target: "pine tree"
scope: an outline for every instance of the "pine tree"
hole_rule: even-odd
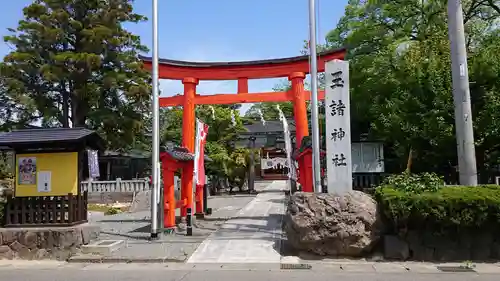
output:
[[[38,122],[47,127],[70,127],[70,121],[73,127],[82,126],[97,130],[108,142],[110,148],[125,148],[135,143],[135,137],[141,134],[145,126],[144,121],[150,109],[150,77],[138,57],[138,52],[147,52],[147,48],[141,44],[139,37],[122,28],[123,23],[136,23],[147,20],[144,16],[134,13],[131,0],[37,0],[23,9],[24,19],[20,20],[17,29],[8,29],[13,33],[3,39],[15,49],[4,58],[4,62],[0,66],[1,73],[4,78],[7,90],[0,94],[16,106],[8,109],[14,113],[10,116],[23,124]],[[11,120],[3,120],[8,124]]]

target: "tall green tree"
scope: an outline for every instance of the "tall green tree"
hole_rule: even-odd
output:
[[[405,169],[409,154],[413,159],[413,170],[418,171],[434,171],[447,174],[454,171],[456,164],[456,143],[454,129],[454,115],[451,83],[450,56],[447,28],[447,14],[446,1],[432,0],[367,1],[351,0],[336,28],[328,34],[327,39],[331,47],[347,47],[350,64],[351,104],[352,122],[373,138],[384,141],[390,153],[385,161],[392,171]],[[487,169],[497,164],[498,148],[494,144],[499,136],[494,128],[499,125],[495,117],[500,108],[496,98],[498,94],[498,70],[498,20],[500,16],[499,1],[467,0],[463,2],[466,30],[474,124],[479,169]]]
[[[38,122],[47,127],[55,127],[84,126],[99,131],[105,138],[112,149],[125,149],[135,143],[137,134],[142,134],[149,109],[150,99],[150,79],[138,57],[138,52],[146,52],[147,48],[141,44],[140,38],[124,29],[122,25],[130,22],[134,23],[145,21],[145,17],[133,12],[133,0],[36,0],[22,10],[24,17],[15,29],[9,29],[13,34],[3,38],[14,50],[3,59],[0,69],[8,91],[2,92],[2,99],[7,99],[16,106],[2,104],[3,111],[11,110],[6,123],[28,124]]]

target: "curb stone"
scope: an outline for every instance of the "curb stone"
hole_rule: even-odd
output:
[[[345,261],[339,262],[334,261],[330,262],[310,262],[313,270],[340,270],[344,272],[362,272],[367,273],[371,272],[382,273],[443,273],[447,273],[442,269],[449,268],[457,268],[464,265],[461,263],[435,263],[413,262],[376,262],[354,261]],[[474,265],[473,271],[455,270],[448,271],[453,273],[468,274],[472,273],[479,274],[500,274],[500,263],[479,263]]]
[[[144,270],[151,269],[151,265],[156,270],[190,270],[194,271],[198,270],[203,271],[209,270],[264,271],[302,271],[306,270],[319,271],[330,271],[350,273],[399,273],[404,274],[447,273],[438,269],[438,267],[454,267],[462,265],[457,263],[447,263],[443,264],[411,262],[407,263],[373,262],[339,262],[301,263],[298,265],[309,265],[308,268],[295,269],[294,267],[288,267],[291,269],[282,269],[282,263],[228,263],[224,264],[216,263],[185,263],[179,260],[173,261],[166,259],[122,259],[118,258],[98,259],[93,258],[88,261],[81,259],[77,261],[65,262],[50,260],[39,261],[19,260],[0,260],[0,271],[4,270],[19,269],[25,270],[62,269],[91,270]],[[473,272],[453,272],[459,274],[500,274],[500,263],[489,264],[482,263],[476,264]],[[291,264],[286,264],[285,268]]]
[[[144,258],[133,258],[111,257],[87,256],[82,256],[78,257],[73,257],[66,262],[71,263],[100,263],[113,264],[124,263],[128,264],[133,263],[143,263],[141,264],[148,263],[184,263],[186,259],[175,259],[166,257]]]

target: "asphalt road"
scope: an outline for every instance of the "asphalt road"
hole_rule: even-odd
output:
[[[499,274],[454,273],[350,273],[327,270],[292,270],[288,271],[272,270],[173,270],[154,265],[138,267],[127,265],[112,269],[93,267],[87,270],[75,267],[54,268],[50,269],[4,268],[0,269],[0,281],[8,281],[96,281],[148,281],[152,280],[171,281],[252,281],[274,281],[278,280],[287,281],[295,280],[320,281],[336,280],[349,281],[470,281],[499,281]]]

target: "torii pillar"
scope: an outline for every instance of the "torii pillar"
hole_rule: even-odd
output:
[[[195,103],[196,87],[198,84],[198,79],[189,77],[182,80],[184,87],[183,103],[182,144],[183,147],[188,149],[189,152],[194,153],[195,145]],[[193,182],[194,162],[193,160],[191,165],[186,165],[182,172],[181,179],[181,200],[187,203],[181,207],[181,217],[186,217],[188,207],[193,208],[193,194],[192,190]]]
[[[304,92],[304,86],[305,72],[293,72],[289,77],[289,81],[291,81],[291,91],[293,99],[293,105],[296,127],[296,149],[300,149],[302,141],[304,137],[309,135],[308,128],[307,110],[305,93]],[[312,172],[307,169],[310,165],[307,163],[303,163],[305,158],[299,158],[299,182],[302,187],[302,191],[307,192],[313,192],[312,188],[305,179],[307,174],[312,174]]]

